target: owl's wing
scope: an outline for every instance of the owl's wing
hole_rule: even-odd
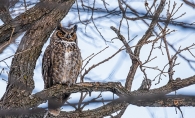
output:
[[[52,50],[50,44],[46,49],[43,56],[42,63],[42,74],[44,82],[44,88],[48,88],[52,86],[53,85],[53,81],[51,77],[52,71]]]

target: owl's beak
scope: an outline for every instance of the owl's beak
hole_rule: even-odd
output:
[[[68,34],[66,38],[68,39],[72,37]]]

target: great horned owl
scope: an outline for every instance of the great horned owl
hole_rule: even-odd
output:
[[[79,74],[82,64],[82,60],[80,50],[78,47],[77,42],[77,34],[76,36],[77,25],[75,25],[75,26],[69,29],[58,26],[56,30],[53,34],[51,38],[50,43],[46,49],[42,60],[42,72],[44,83],[44,87],[45,89],[57,84],[65,84],[69,86],[72,84],[76,83],[77,78]],[[60,111],[60,108],[66,101],[69,98],[70,94],[64,94],[57,97],[53,97],[48,99],[48,107],[49,113],[55,116],[59,115]]]

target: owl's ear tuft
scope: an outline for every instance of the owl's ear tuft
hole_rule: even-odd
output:
[[[73,29],[75,33],[77,30],[77,25],[74,25]]]
[[[62,26],[62,24],[60,22],[57,26],[57,30],[61,30]]]

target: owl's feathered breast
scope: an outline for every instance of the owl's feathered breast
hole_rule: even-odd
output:
[[[60,84],[71,84],[75,83],[77,78],[82,64],[82,60],[81,56],[80,51],[76,43],[75,42],[59,41],[54,41],[54,42],[48,46],[45,52],[43,59],[43,67],[42,71],[45,85],[45,89],[46,88],[52,87],[51,86],[59,83]]]

